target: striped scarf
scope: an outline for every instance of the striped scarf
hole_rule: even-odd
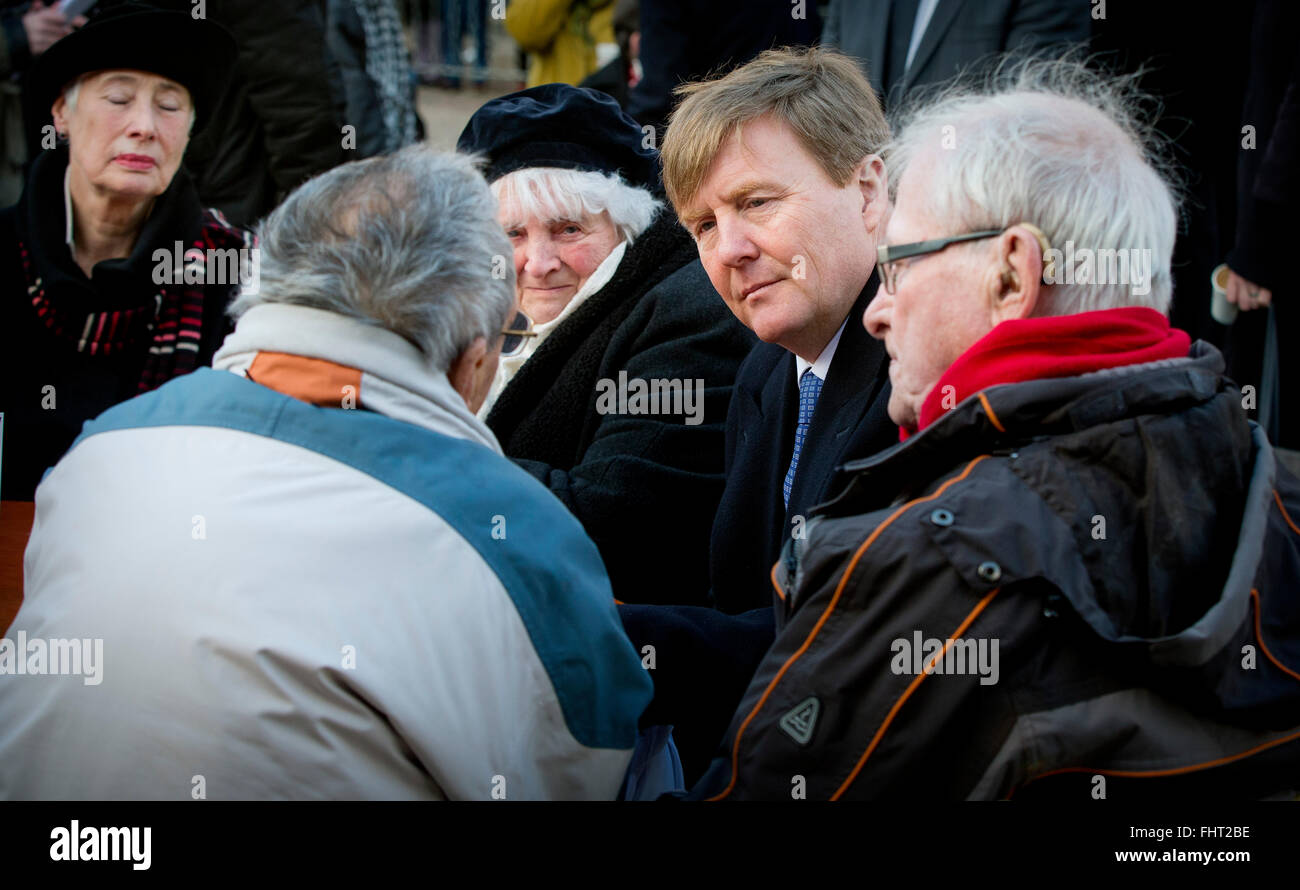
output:
[[[127,309],[81,313],[66,309],[47,295],[44,283],[34,269],[27,244],[18,241],[29,297],[39,319],[59,338],[75,345],[77,351],[94,356],[114,357],[149,342],[149,350],[138,385],[138,392],[148,392],[173,378],[191,372],[198,364],[199,345],[203,337],[204,302],[208,290],[201,284],[159,285],[152,303]],[[199,235],[186,250],[184,272],[176,280],[205,282],[208,249],[255,247],[255,236],[228,223],[218,210],[206,210]]]

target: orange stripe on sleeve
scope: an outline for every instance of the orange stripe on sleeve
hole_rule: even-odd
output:
[[[788,658],[768,685],[759,700],[738,729],[732,748],[732,774],[728,787],[708,800],[721,800],[731,793],[736,783],[738,771],[738,753],[743,734],[762,708],[779,682],[789,669],[808,649],[837,606],[849,579],[861,558],[889,525],[913,506],[938,498],[951,486],[966,479],[976,465],[989,455],[981,455],[970,462],[961,474],[946,481],[932,494],[912,500],[901,506],[876,527],[854,554],[844,572],[829,603],[799,649]]]

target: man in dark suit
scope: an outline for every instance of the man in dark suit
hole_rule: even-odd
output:
[[[911,90],[948,79],[972,63],[1008,50],[1032,50],[1049,45],[1088,41],[1094,5],[1084,0],[877,0],[832,0],[823,25],[821,42],[856,57],[890,113]]]
[[[803,515],[832,494],[836,468],[848,459],[867,456],[898,442],[898,431],[886,412],[890,392],[886,351],[862,327],[862,313],[875,292],[876,243],[890,212],[884,165],[875,152],[889,135],[877,98],[852,59],[817,49],[768,51],[720,80],[688,85],[671,121],[662,148],[665,187],[682,223],[695,240],[701,263],[724,303],[761,339],[739,370],[726,430],[726,484],[710,540],[713,609],[624,607],[624,623],[638,648],[654,645],[657,698],[643,724],[673,723],[688,781],[706,763],[773,632],[771,570],[786,540],[802,538]]]

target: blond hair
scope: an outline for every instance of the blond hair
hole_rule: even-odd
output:
[[[661,151],[665,189],[678,213],[695,196],[719,150],[744,123],[768,114],[788,125],[801,144],[836,185],[846,185],[856,167],[888,141],[890,133],[877,96],[853,59],[835,51],[815,47],[806,49],[772,49],[722,77],[684,84],[674,91],[682,99],[670,116]]]

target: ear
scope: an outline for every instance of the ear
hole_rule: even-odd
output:
[[[1001,234],[996,242],[994,262],[987,269],[983,284],[993,326],[1003,321],[1031,317],[1039,307],[1043,284],[1043,263],[1042,248],[1036,237],[1025,227],[1016,225]]]
[[[485,398],[495,371],[495,360],[498,352],[488,350],[486,337],[479,336],[452,361],[446,372],[451,385],[462,398],[471,412],[476,413]],[[493,374],[486,373],[488,362],[492,363]]]
[[[51,107],[51,112],[56,132],[60,134],[66,135],[68,130],[67,111],[66,100],[62,94],[55,101]]]
[[[853,180],[857,184],[862,196],[862,217],[867,230],[879,238],[887,222],[889,209],[888,186],[885,167],[880,157],[872,153],[863,159],[854,171]]]

